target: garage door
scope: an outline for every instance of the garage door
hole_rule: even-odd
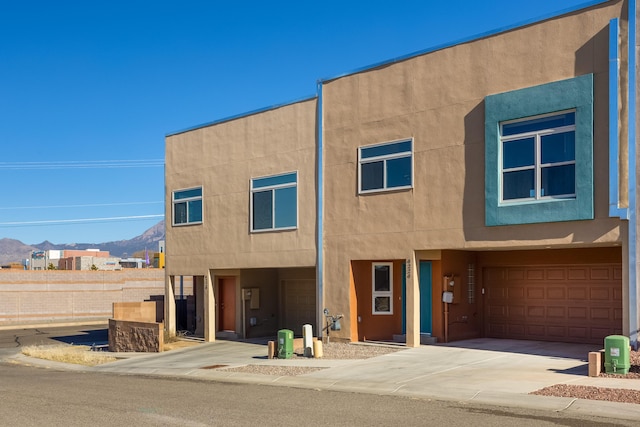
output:
[[[315,311],[316,307],[315,302],[315,280],[309,280],[300,279],[296,280],[283,280],[284,304],[284,327],[293,330],[295,335],[302,335],[302,325],[307,324],[314,325],[314,334],[315,332]]]
[[[489,337],[519,339],[602,344],[604,336],[622,333],[622,292],[621,265],[615,265],[575,266],[577,265],[551,266],[492,267],[483,269],[485,335]]]

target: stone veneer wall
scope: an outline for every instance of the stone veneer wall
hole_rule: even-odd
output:
[[[109,329],[108,333],[109,347],[109,352],[163,352],[164,346],[163,323],[136,322],[123,320],[109,319]]]
[[[22,271],[0,270],[0,326],[91,320],[102,320],[106,323],[112,315],[113,302],[135,302],[162,299],[164,295],[164,269],[126,269],[121,271],[62,271],[54,270],[32,271]]]

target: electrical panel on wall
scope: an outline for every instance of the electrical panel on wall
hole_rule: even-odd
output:
[[[252,288],[251,290],[250,303],[249,301],[250,309],[259,309],[260,307],[260,289],[258,288]]]

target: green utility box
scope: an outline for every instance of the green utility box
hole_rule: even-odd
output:
[[[630,353],[629,338],[625,336],[616,335],[613,335],[605,337],[605,372],[608,374],[621,374],[623,375],[628,373],[630,368]]]
[[[288,359],[292,357],[293,353],[293,331],[291,330],[284,329],[278,331],[278,358],[283,359]]]

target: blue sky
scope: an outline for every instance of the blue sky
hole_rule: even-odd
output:
[[[132,238],[158,222],[164,213],[164,185],[163,180],[164,136],[168,133],[234,115],[315,95],[317,79],[332,77],[379,62],[585,4],[584,0],[541,0],[533,2],[506,0],[463,1],[401,0],[379,1],[172,1],[0,0],[0,191],[0,236],[33,244],[47,240],[57,243],[91,243]]]

